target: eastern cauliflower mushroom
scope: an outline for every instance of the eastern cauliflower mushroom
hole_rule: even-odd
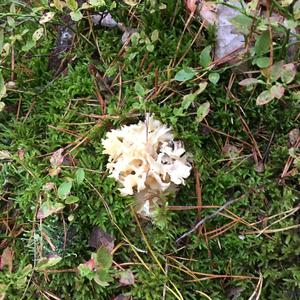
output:
[[[174,141],[174,136],[171,129],[150,115],[145,122],[141,121],[137,124],[133,124],[128,126],[122,126],[121,129],[115,129],[108,132],[106,138],[101,140],[104,148],[103,153],[109,155],[107,167],[110,173],[109,177],[113,178],[120,183],[120,191],[122,195],[135,195],[136,201],[136,209],[139,214],[143,216],[151,217],[154,210],[161,204],[164,195],[170,193],[174,193],[177,185],[184,184],[186,179],[190,174],[192,168],[189,160],[190,156],[186,152],[182,141]]]

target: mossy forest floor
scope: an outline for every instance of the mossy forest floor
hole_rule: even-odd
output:
[[[215,64],[213,53],[216,37],[216,27],[203,25],[200,15],[190,16],[182,1],[171,0],[157,1],[90,1],[93,7],[81,9],[84,1],[35,1],[1,0],[0,5],[0,42],[1,56],[0,75],[1,107],[6,104],[0,113],[0,227],[1,233],[0,295],[1,299],[210,299],[300,299],[299,176],[299,75],[294,72],[299,63],[297,50],[299,10],[272,0],[267,13],[278,13],[290,22],[282,25],[255,14],[255,9],[240,8],[241,16],[236,20],[237,26],[249,40],[247,52],[233,60]],[[120,197],[117,183],[109,177],[106,168],[107,156],[102,154],[101,140],[110,129],[144,120],[145,112],[152,113],[165,124],[172,126],[177,139],[181,139],[193,157],[193,170],[185,185],[158,212],[154,222],[139,218],[132,209],[133,197]],[[93,23],[92,15],[107,10],[120,25],[112,28]],[[264,105],[257,105],[258,95],[274,87],[276,96]],[[205,223],[196,231],[177,242],[182,235],[208,216]],[[137,29],[130,40],[123,36],[125,44],[121,42],[122,32],[131,33]],[[291,50],[295,58],[288,61]],[[289,71],[282,76],[282,69]]]

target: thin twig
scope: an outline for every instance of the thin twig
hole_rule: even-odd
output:
[[[217,215],[222,211],[235,202],[241,199],[239,198],[230,200],[227,202],[213,213],[210,215],[206,217],[201,220],[191,229],[185,233],[176,240],[176,243],[179,243],[182,239],[186,237],[198,229],[198,228],[209,220],[213,218]]]

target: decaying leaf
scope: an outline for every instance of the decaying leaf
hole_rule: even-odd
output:
[[[8,247],[4,249],[1,256],[0,257],[0,270],[3,270],[4,267],[7,266],[10,273],[12,272],[13,262],[13,255],[14,253],[12,249]]]
[[[294,145],[297,141],[298,140],[300,135],[300,131],[299,128],[295,128],[291,130],[288,134],[290,145]]]
[[[64,148],[59,148],[61,149],[56,150],[52,155],[50,159],[51,166],[53,167],[57,167],[61,165],[63,163],[64,157],[62,154],[64,150]]]
[[[110,235],[98,227],[97,226],[92,229],[92,230],[89,241],[89,246],[94,248],[97,249],[103,246],[103,247],[107,248],[110,252],[113,250],[114,246],[114,241],[115,239]]]
[[[227,157],[232,159],[237,157],[241,151],[241,149],[240,149],[234,145],[227,143],[227,145],[226,143],[222,149],[222,151],[225,155]]]
[[[136,282],[135,281],[134,274],[129,270],[125,270],[127,271],[122,271],[120,274],[120,278],[119,280],[120,284],[125,285],[123,286],[132,285]]]
[[[47,201],[43,203],[42,204],[38,211],[37,216],[38,219],[43,219],[51,215],[60,211],[64,208],[64,205],[61,203],[56,203],[49,201]]]

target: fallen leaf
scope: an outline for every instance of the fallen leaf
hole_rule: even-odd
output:
[[[55,185],[53,182],[49,182],[43,185],[43,190],[47,192],[48,191],[50,191],[54,189]]]
[[[241,150],[234,145],[232,145],[228,143],[227,144],[226,143],[222,149],[222,151],[225,155],[225,156],[232,159],[237,157],[241,151]]]
[[[125,286],[132,285],[135,283],[135,279],[133,273],[129,270],[125,270],[127,271],[122,271],[120,274],[120,276],[119,283]]]
[[[52,167],[57,167],[59,166],[63,163],[64,157],[62,154],[64,150],[64,148],[61,148],[57,150],[51,155],[50,162]]]
[[[61,168],[59,167],[55,167],[53,168],[49,168],[48,175],[52,177],[57,175],[61,173]]]
[[[294,145],[297,141],[298,140],[300,135],[300,131],[299,128],[295,128],[291,130],[288,134],[289,141],[291,145]]]
[[[110,235],[98,227],[97,226],[93,228],[91,232],[89,242],[89,246],[94,248],[97,249],[98,249],[103,246],[103,247],[107,248],[111,253],[114,247],[114,243],[115,239]]]
[[[1,270],[6,266],[8,267],[8,271],[11,273],[12,272],[13,262],[13,249],[8,247],[4,249],[0,258],[0,270]]]
[[[43,219],[49,216],[62,210],[65,206],[61,203],[56,203],[48,201],[42,203],[38,211],[37,216],[38,219]]]

